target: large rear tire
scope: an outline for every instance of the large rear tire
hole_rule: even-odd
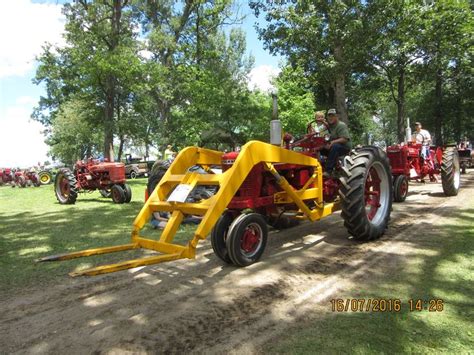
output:
[[[231,264],[232,262],[229,256],[226,245],[226,241],[228,236],[230,226],[234,218],[232,214],[226,211],[218,220],[211,232],[211,244],[215,254],[219,258],[226,263]]]
[[[394,201],[397,202],[403,202],[405,201],[408,194],[409,183],[408,178],[404,175],[399,175],[395,178],[394,185]]]
[[[373,240],[379,238],[384,232],[388,225],[392,206],[392,178],[391,171],[388,159],[385,153],[380,149],[376,147],[368,146],[360,149],[345,158],[345,165],[341,179],[341,186],[339,193],[342,200],[342,211],[341,215],[344,220],[345,227],[355,240],[364,241]]]
[[[226,245],[229,256],[233,264],[244,267],[253,264],[259,260],[263,253],[267,242],[268,228],[265,219],[261,214],[254,213],[238,216],[232,223],[229,229],[228,236],[226,240]]]
[[[76,179],[73,173],[68,169],[61,169],[57,174],[55,180],[55,192],[57,200],[61,204],[75,204],[77,198],[78,192],[76,185],[77,185]]]
[[[458,193],[460,185],[460,167],[459,156],[456,148],[452,147],[447,147],[443,153],[441,169],[441,177],[443,190],[446,196],[456,196]]]

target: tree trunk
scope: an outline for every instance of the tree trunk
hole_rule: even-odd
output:
[[[405,135],[405,71],[403,67],[399,68],[397,101],[396,99],[397,107],[397,136],[398,142],[403,142]]]
[[[442,77],[443,73],[441,68],[439,68],[436,73],[435,96],[435,110],[434,114],[435,122],[435,144],[439,145],[443,145],[442,128],[442,83],[443,79]]]
[[[119,145],[117,161],[121,161],[121,159],[123,152],[124,140],[125,142],[124,136],[122,133],[119,137]]]
[[[106,98],[104,118],[104,157],[113,163],[114,160],[114,150],[113,146],[114,128],[114,119],[115,97],[115,91],[114,78],[110,76],[107,78],[106,89]]]
[[[338,63],[335,76],[334,85],[334,98],[336,109],[339,114],[339,119],[348,124],[349,122],[346,101],[345,84],[345,78],[343,66],[343,57],[344,57],[342,45],[336,45],[334,48],[334,57],[337,63]]]

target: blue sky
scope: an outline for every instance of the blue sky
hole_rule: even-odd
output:
[[[32,0],[1,0],[0,5],[0,167],[28,167],[49,159],[47,155],[48,148],[44,143],[44,137],[41,132],[45,128],[29,118],[40,97],[44,92],[44,87],[33,85],[32,80],[35,74],[36,64],[33,57],[41,52],[41,45],[46,41],[59,44],[63,43],[61,35],[64,23],[61,13],[61,4],[66,1],[52,0],[48,1]],[[258,38],[254,25],[257,20],[253,15],[246,1],[240,1],[242,13],[248,15],[241,26],[247,33],[247,50],[255,56],[255,67],[251,74],[251,85],[265,89],[269,88],[268,76],[276,74],[280,59],[272,56],[263,49],[263,45]]]

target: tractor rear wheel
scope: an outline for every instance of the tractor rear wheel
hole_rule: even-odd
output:
[[[57,199],[60,204],[74,204],[76,201],[78,193],[76,185],[77,184],[76,179],[73,173],[68,169],[61,169],[57,174],[55,180],[55,193]]]
[[[248,266],[258,261],[263,253],[267,242],[268,228],[265,220],[263,216],[257,213],[252,213],[248,214],[244,214],[235,219],[230,226],[226,243],[228,254],[232,263],[238,266]]]
[[[399,175],[395,178],[394,185],[394,191],[393,193],[395,202],[403,202],[405,201],[408,194],[408,190],[409,184],[408,178],[404,175]]]
[[[355,240],[366,241],[379,238],[384,232],[387,227],[389,221],[392,204],[392,178],[391,171],[388,159],[385,153],[381,149],[371,146],[361,148],[345,158],[345,167],[343,170],[343,176],[340,180],[342,185],[339,191],[340,196],[342,200],[342,215],[345,227]]]
[[[226,241],[229,233],[229,228],[231,224],[234,219],[233,215],[229,212],[224,212],[218,220],[211,232],[211,244],[215,254],[223,261],[229,264],[233,263],[229,256],[226,245]]]
[[[458,193],[460,185],[460,167],[459,156],[456,148],[452,147],[447,147],[443,153],[441,169],[441,177],[443,190],[446,196],[456,196]]]
[[[132,191],[129,185],[127,184],[120,185],[124,191],[125,197],[125,203],[130,203],[130,202],[132,198]]]
[[[38,175],[39,175],[39,179],[41,184],[44,185],[50,184],[52,180],[52,175],[47,171],[40,171]]]
[[[111,191],[111,196],[114,203],[121,204],[125,202],[125,192],[123,188],[120,185],[116,184],[112,186]]]

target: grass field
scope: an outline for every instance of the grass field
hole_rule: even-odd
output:
[[[20,189],[7,186],[0,187],[0,255],[0,284],[3,292],[12,292],[17,288],[35,284],[40,285],[71,271],[119,260],[126,260],[140,255],[144,252],[137,250],[60,262],[44,263],[34,263],[35,259],[48,255],[110,245],[124,244],[129,243],[133,220],[143,206],[146,178],[128,181],[132,188],[132,201],[128,204],[114,204],[111,199],[102,198],[98,191],[90,193],[80,194],[75,205],[61,205],[57,202],[52,184],[36,188],[32,187]],[[185,224],[178,233],[174,241],[184,242],[195,228]],[[153,238],[159,237],[159,232],[145,226],[144,235]]]
[[[447,218],[442,228],[428,232],[432,239],[416,240],[416,253],[410,255],[400,268],[395,268],[389,273],[378,274],[368,283],[364,282],[362,288],[354,288],[341,295],[341,299],[401,299],[400,312],[359,312],[356,305],[356,312],[326,312],[333,306],[328,302],[325,312],[328,316],[302,323],[287,333],[285,337],[272,344],[269,353],[290,353],[295,354],[330,353],[376,354],[385,353],[427,353],[474,354],[474,272],[473,268],[474,206],[471,200],[471,207],[460,211],[458,218]],[[420,310],[410,310],[409,299],[427,301]],[[429,300],[441,300],[443,307],[430,309]]]

